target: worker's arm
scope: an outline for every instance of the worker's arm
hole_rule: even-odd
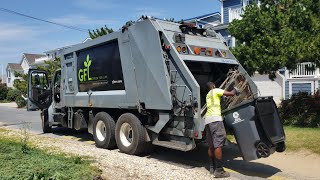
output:
[[[240,94],[240,90],[239,89],[235,87],[232,91],[229,91],[225,90],[223,94],[223,95],[227,96],[231,96],[238,95]]]

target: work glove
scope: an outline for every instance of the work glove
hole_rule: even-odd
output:
[[[234,87],[235,91],[236,91],[236,95],[239,96],[240,94],[240,89],[236,87]]]

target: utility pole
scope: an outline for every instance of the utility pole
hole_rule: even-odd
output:
[[[2,73],[1,78],[2,76],[1,80],[3,84],[4,82],[4,78],[3,80],[4,76],[4,71],[3,73],[4,69],[4,68],[3,64],[1,64],[2,68],[1,67],[2,71],[1,71]]]

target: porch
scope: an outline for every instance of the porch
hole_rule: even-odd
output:
[[[297,64],[297,65],[296,69],[290,71],[289,74],[289,78],[319,78],[320,76],[319,66],[318,68],[314,63],[310,62],[305,62],[303,63]]]

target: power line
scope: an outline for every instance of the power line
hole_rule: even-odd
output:
[[[0,8],[0,12],[1,11],[17,15],[29,18],[40,21],[52,24],[63,27],[83,32],[88,32],[88,30],[76,27],[63,24],[50,21],[28,15],[21,13],[11,10],[3,8]]]

